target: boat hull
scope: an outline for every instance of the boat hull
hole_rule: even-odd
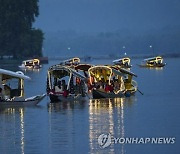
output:
[[[22,69],[31,69],[29,70],[34,69],[38,69],[42,68],[42,65],[32,66],[28,66],[20,65],[19,68]]]
[[[92,90],[92,95],[93,99],[109,98],[113,98],[124,97],[124,92],[120,92],[116,94],[113,92],[109,92],[109,93],[95,89]]]
[[[10,100],[0,101],[0,106],[6,106],[10,107],[19,106],[33,106],[38,104],[46,95],[47,94],[42,94],[44,95],[39,95],[28,98],[24,100]]]
[[[140,64],[137,66],[142,67],[151,68],[164,67],[166,64],[167,63],[164,63],[160,64],[150,65],[144,64]]]
[[[84,101],[88,99],[88,96],[86,95],[84,96],[80,95],[75,95],[71,94],[73,95],[68,95],[67,97],[63,96],[63,94],[58,95],[50,94],[49,97],[51,101],[51,102],[64,101]]]

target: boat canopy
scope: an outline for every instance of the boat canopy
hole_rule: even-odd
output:
[[[137,77],[137,75],[130,71],[126,69],[118,67],[119,68],[112,66],[104,66],[98,65],[100,66],[95,66],[91,67],[88,71],[90,75],[90,76],[94,76],[96,78],[101,78],[101,76],[104,77],[110,77],[112,74],[113,72],[114,75],[123,76],[126,74]]]
[[[2,80],[7,79],[15,78],[24,79],[30,80],[30,77],[27,76],[23,74],[24,73],[20,71],[16,72],[10,71],[11,70],[0,69],[0,75],[2,78]]]
[[[150,62],[154,62],[161,61],[162,63],[163,59],[161,56],[157,56],[157,57],[148,58],[143,60],[143,61]]]
[[[123,64],[128,63],[129,65],[130,61],[130,58],[126,57],[124,58],[118,59],[113,61],[114,64]]]
[[[75,70],[88,71],[88,69],[92,67],[92,65],[90,64],[80,64],[76,66],[75,65]]]
[[[121,68],[119,69],[121,70],[118,70],[115,68],[108,66],[104,66],[98,65],[100,66],[95,66],[91,67],[88,71],[90,76],[95,77],[97,81],[100,81],[102,78],[106,81],[110,79],[112,75],[125,76],[123,75],[128,74],[132,76],[138,76],[133,73],[125,69]]]
[[[23,63],[28,64],[36,65],[34,64],[38,65],[37,64],[39,65],[40,64],[40,60],[38,59],[31,59],[29,60],[24,60]]]
[[[79,64],[80,62],[80,58],[76,57],[73,58],[65,60],[60,63],[62,65],[66,65]]]
[[[51,73],[49,74],[51,74],[57,78],[62,78],[66,76],[70,76],[72,74],[77,77],[81,78],[83,80],[87,79],[86,78],[86,77],[72,69],[68,67],[59,65],[53,65],[55,66],[51,66],[48,71]]]
[[[97,65],[98,66],[94,66],[90,68],[89,68],[88,72],[93,75],[99,76],[100,75],[106,75],[104,74],[108,75],[112,74],[112,70],[109,66]]]

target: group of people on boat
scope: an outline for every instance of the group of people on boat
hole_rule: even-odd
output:
[[[53,89],[54,93],[59,94],[63,94],[64,97],[66,97],[70,94],[76,94],[74,95],[83,94],[84,83],[83,82],[80,78],[76,77],[75,80],[75,84],[73,80],[74,80],[72,76],[70,80],[69,88],[68,89],[68,85],[67,85],[65,80],[63,79],[54,78]]]
[[[110,92],[115,93],[120,90],[121,91],[123,91],[125,86],[124,87],[124,82],[122,78],[119,79],[114,76],[110,81],[108,80],[105,81],[103,77],[97,82],[92,81],[92,84],[89,84],[89,90],[95,89],[105,92],[109,93]],[[92,77],[91,80],[94,80]]]
[[[67,85],[65,81],[66,80],[59,80],[58,78],[54,78],[54,85],[53,83],[54,88],[53,88],[55,93],[59,93],[63,94],[64,97],[67,97],[68,93],[67,89]]]

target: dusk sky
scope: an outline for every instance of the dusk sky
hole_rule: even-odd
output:
[[[40,28],[46,32],[66,30],[75,30],[78,32],[97,32],[112,31],[120,29],[128,29],[134,31],[142,31],[150,29],[158,29],[162,27],[180,25],[180,19],[179,21],[180,11],[180,0],[40,0],[39,2],[40,10],[40,14],[36,21],[34,26]]]

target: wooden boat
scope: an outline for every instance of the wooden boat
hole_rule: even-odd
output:
[[[29,80],[30,78],[27,76],[26,76],[21,72],[20,71],[16,72],[11,71],[2,69],[0,69],[0,87],[1,85],[0,92],[0,105],[5,106],[24,106],[35,105],[39,103],[46,95],[47,94],[37,95],[32,97],[26,98],[25,99],[24,88],[24,81],[25,79]]]
[[[19,68],[24,69],[38,69],[42,67],[42,65],[40,65],[40,60],[38,59],[32,59],[28,60],[24,60],[20,66],[19,67]]]
[[[163,63],[163,58],[161,56],[157,56],[157,57],[148,58],[143,60],[141,64],[138,66],[143,67],[152,67],[150,68],[156,67],[154,68],[159,67],[163,67],[167,64],[165,63]]]
[[[90,82],[92,87],[91,90],[92,94],[92,98],[96,99],[103,98],[112,98],[128,96],[133,95],[137,90],[137,84],[133,79],[132,81],[132,76],[136,76],[135,74],[125,69],[122,69],[122,67],[119,71],[119,68],[111,66],[104,66],[98,65],[100,66],[94,66],[92,67],[88,70],[90,78]]]
[[[73,69],[69,67],[60,65],[53,65],[55,66],[51,66],[48,70],[47,77],[47,94],[52,102],[56,101],[77,100],[83,100],[87,99],[87,87],[85,81],[86,83],[86,77],[83,75],[77,72]]]
[[[133,66],[131,65],[130,64],[130,58],[126,57],[119,59],[113,61],[114,64],[117,65],[118,65],[124,68],[130,68]]]
[[[68,59],[61,62],[60,61],[60,65],[64,65],[68,66],[77,65],[80,63],[80,58],[76,57],[73,57],[75,58]]]

